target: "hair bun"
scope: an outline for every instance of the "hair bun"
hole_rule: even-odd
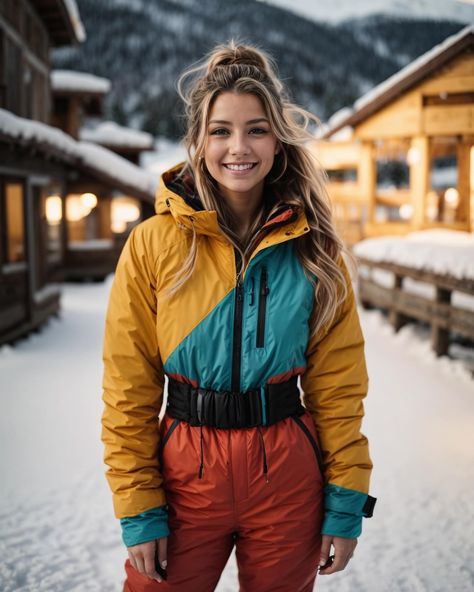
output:
[[[218,46],[212,51],[212,55],[207,63],[207,74],[211,73],[212,71],[221,66],[240,65],[254,66],[271,77],[273,73],[270,62],[262,51],[251,46],[242,44],[232,40],[227,44],[223,44]]]

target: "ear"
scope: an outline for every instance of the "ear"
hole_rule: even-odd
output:
[[[281,146],[279,142],[276,145],[275,149],[275,153],[274,153],[275,155],[279,154],[281,150]]]

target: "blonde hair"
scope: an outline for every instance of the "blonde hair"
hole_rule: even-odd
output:
[[[339,307],[347,297],[348,288],[344,274],[339,267],[338,260],[343,254],[355,265],[355,259],[336,233],[332,220],[332,206],[326,188],[327,175],[305,144],[315,138],[308,130],[310,122],[320,125],[320,120],[308,111],[290,101],[283,85],[276,75],[276,67],[271,57],[259,47],[232,40],[225,44],[218,45],[199,62],[182,73],[178,80],[177,88],[186,108],[187,129],[184,139],[188,159],[179,176],[190,175],[205,209],[216,211],[222,232],[241,254],[243,270],[251,253],[252,240],[267,218],[283,203],[306,213],[310,231],[304,235],[295,239],[295,251],[304,269],[305,274],[315,287],[315,304],[310,323],[312,336],[332,323]],[[220,198],[214,180],[208,172],[203,156],[206,144],[209,114],[217,96],[224,92],[255,95],[261,101],[273,131],[281,148],[265,181],[274,195],[279,197],[268,213],[263,206],[243,238],[239,238],[234,228],[235,221],[224,199]],[[194,272],[198,243],[194,228],[189,254],[176,275],[177,280],[168,291],[168,295],[174,294]]]

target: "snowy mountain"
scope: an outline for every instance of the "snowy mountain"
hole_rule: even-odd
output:
[[[346,19],[359,18],[379,14],[394,17],[400,17],[418,19],[449,20],[461,22],[467,24],[474,22],[474,2],[468,0],[464,1],[458,0],[360,0],[356,2],[348,0],[260,0],[286,9],[312,20],[338,23]]]
[[[175,87],[177,78],[184,68],[199,59],[216,44],[235,38],[256,44],[271,53],[278,63],[279,71],[294,100],[313,112],[323,121],[343,107],[352,104],[359,96],[450,35],[458,31],[463,25],[454,21],[410,20],[383,16],[375,16],[333,24],[312,21],[267,3],[251,0],[242,0],[238,3],[214,0],[77,0],[87,35],[86,41],[78,47],[55,50],[52,56],[53,67],[82,71],[110,79],[113,86],[106,103],[106,118],[158,135],[176,138],[182,134],[182,107]]]

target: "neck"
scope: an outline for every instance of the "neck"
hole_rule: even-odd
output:
[[[222,194],[232,215],[234,229],[240,238],[243,238],[260,211],[264,201],[263,186],[248,193],[231,192],[225,191]]]

